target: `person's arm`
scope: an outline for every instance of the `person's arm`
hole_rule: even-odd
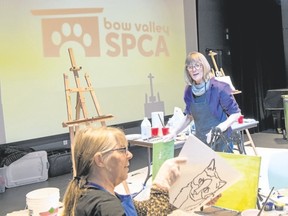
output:
[[[150,193],[150,199],[143,201],[135,201],[134,199],[134,204],[138,215],[154,215],[165,216],[172,212],[176,208],[169,203],[169,190],[171,186],[178,178],[180,174],[180,165],[186,163],[187,158],[183,157],[177,157],[175,158],[169,159],[164,162],[160,168],[152,184],[152,187]]]
[[[228,116],[226,120],[218,125],[217,127],[223,132],[227,130],[233,123],[238,121],[238,119],[241,115],[241,111],[238,104],[235,99],[234,95],[231,93],[232,91],[229,85],[225,85],[225,86],[221,92],[220,95],[220,102],[221,106],[227,115]]]
[[[174,206],[169,203],[169,192],[167,189],[163,189],[154,184],[153,184],[150,191],[150,195],[149,200],[139,201],[134,200],[134,205],[136,209],[137,213],[138,216],[148,216],[146,215],[154,216],[152,215],[166,216],[174,210],[176,209]]]
[[[216,128],[219,128],[221,131],[222,132],[226,131],[233,123],[238,121],[238,119],[241,115],[240,111],[239,113],[232,114],[223,122],[217,125]],[[211,142],[212,132],[212,128],[206,135],[206,142],[209,144]]]
[[[193,119],[194,118],[190,115],[186,115],[185,118],[182,119],[181,122],[175,130],[174,132],[176,136],[177,135],[183,131],[191,122]]]
[[[241,115],[240,111],[239,113],[235,113],[230,115],[224,122],[220,123],[217,127],[223,132],[227,130],[233,123],[238,121],[238,120]]]
[[[174,139],[177,135],[183,131],[191,122],[193,119],[194,118],[190,115],[186,115],[181,121],[178,125],[173,131],[171,130],[169,134],[164,136],[163,135],[163,140],[165,141]]]
[[[233,123],[238,121],[238,119],[241,115],[241,111],[237,103],[233,94],[232,95],[232,90],[228,84],[224,84],[223,86],[222,84],[221,90],[219,94],[219,102],[218,99],[215,103],[215,100],[212,107],[214,109],[215,104],[220,102],[220,106],[227,115],[227,119],[223,122],[217,125],[215,128],[219,128],[222,132],[226,131]],[[206,141],[209,144],[211,142],[211,138],[212,128],[211,129],[206,135],[207,136]],[[213,95],[214,97],[215,99],[216,95]],[[217,117],[217,112],[216,115]]]

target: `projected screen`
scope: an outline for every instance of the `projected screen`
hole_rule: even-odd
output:
[[[88,87],[84,75],[88,74],[103,116],[111,113],[115,118],[106,121],[106,125],[120,124],[140,120],[145,116],[149,117],[152,111],[163,111],[165,115],[173,114],[174,106],[184,108],[183,93],[185,84],[183,76],[184,62],[186,54],[184,12],[182,0],[125,0],[119,1],[113,0],[65,0],[44,1],[36,0],[1,0],[1,18],[0,81],[1,86],[0,97],[2,105],[2,136],[5,136],[5,142],[12,142],[60,134],[68,133],[68,128],[63,127],[62,123],[68,120],[67,99],[65,95],[64,74],[68,77],[68,89],[75,88],[75,81],[68,49],[72,48],[75,64],[80,68],[79,73],[80,87]],[[88,91],[88,95],[83,93],[88,117],[98,116],[91,96]],[[77,94],[71,90],[69,103],[71,103],[73,119],[75,117],[75,111]]]

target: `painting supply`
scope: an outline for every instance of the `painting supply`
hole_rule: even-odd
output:
[[[241,124],[242,124],[244,120],[244,116],[242,114],[238,119],[238,123]]]
[[[161,123],[162,127],[165,127],[164,122],[162,119],[161,115],[160,114],[159,112],[158,115],[158,116]]]
[[[26,194],[26,202],[29,212],[29,216],[37,216],[42,215],[57,216],[58,209],[59,205],[60,193],[58,188],[55,188],[51,187],[49,188],[43,188],[32,191]]]
[[[144,117],[144,118],[141,124],[141,137],[143,140],[148,139],[151,137],[151,124],[147,117]]]
[[[259,216],[260,216],[263,210],[266,205],[266,204],[268,201],[274,189],[274,187],[272,187],[272,188],[264,203],[263,204],[263,205],[258,214],[256,215]]]
[[[151,121],[152,127],[155,127],[162,128],[164,124],[164,112],[152,112],[151,115]]]
[[[273,209],[274,203],[272,202],[267,202],[265,206],[264,207],[264,211],[272,211]]]
[[[275,205],[275,210],[279,211],[283,211],[284,209],[285,204],[280,202],[277,202],[273,205]]]

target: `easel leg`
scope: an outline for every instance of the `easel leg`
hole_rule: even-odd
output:
[[[75,135],[74,132],[74,125],[73,127],[69,127],[70,140],[71,146],[73,144],[74,136]]]
[[[126,180],[122,182],[124,188],[126,193],[129,194],[130,194],[130,190],[128,186],[127,181]]]
[[[258,155],[256,149],[256,148],[253,141],[250,133],[248,129],[245,129],[245,131],[249,141],[247,142],[246,143],[250,143],[256,156]],[[244,144],[245,145],[245,142]]]

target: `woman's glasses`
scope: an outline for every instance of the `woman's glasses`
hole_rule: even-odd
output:
[[[118,151],[122,152],[126,154],[128,154],[129,148],[128,150],[128,146],[124,147],[118,148],[113,149],[105,150],[101,152],[102,154],[114,151]]]
[[[194,70],[192,69],[199,70],[200,69],[202,65],[200,64],[202,63],[194,63],[196,64],[191,64],[186,66],[187,69],[190,70]]]

